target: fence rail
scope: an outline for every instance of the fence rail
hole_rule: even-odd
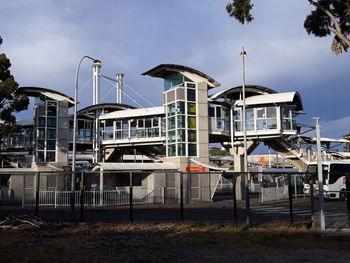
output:
[[[97,207],[95,206],[127,205],[129,204],[130,194],[130,189],[119,189],[115,190],[106,190],[102,192],[96,190],[86,191],[74,191],[74,205],[77,206],[81,204],[81,194],[83,194],[84,206]],[[56,207],[66,207],[71,206],[72,191],[45,191],[41,190],[39,193],[39,206],[43,207],[47,206]],[[147,189],[133,189],[133,204],[149,204],[164,203],[164,188],[157,188],[152,191],[148,191]],[[22,203],[23,206],[33,206],[36,204],[35,195],[35,191],[26,189],[23,196]]]

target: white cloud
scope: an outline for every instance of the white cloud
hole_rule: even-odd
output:
[[[341,137],[349,132],[350,132],[350,116],[347,116],[342,118],[334,120],[328,121],[322,121],[321,119],[321,127],[322,125],[321,132],[321,137],[341,138],[343,138]]]

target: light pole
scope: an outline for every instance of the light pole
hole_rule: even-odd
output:
[[[319,193],[320,213],[320,226],[321,230],[325,230],[325,224],[324,205],[324,198],[323,179],[323,173],[322,162],[321,149],[320,132],[319,117],[315,117],[313,118],[316,122],[316,135],[317,155],[317,167],[318,175]]]
[[[72,157],[72,175],[71,188],[72,194],[74,194],[75,186],[75,176],[76,156],[76,147],[77,127],[77,110],[78,90],[78,81],[80,66],[82,62],[85,58],[92,60],[95,63],[101,63],[100,61],[93,58],[89,56],[83,56],[80,60],[77,67],[76,71],[75,82],[74,106],[73,133],[73,138]],[[74,200],[72,203],[72,207],[74,207]]]
[[[250,211],[249,195],[248,176],[247,171],[248,173],[248,169],[247,148],[247,144],[246,123],[246,116],[245,85],[245,56],[247,56],[247,54],[244,49],[245,48],[243,46],[240,55],[242,58],[242,92],[243,108],[242,112],[243,116],[242,120],[243,122],[243,129],[244,159],[244,163],[243,168],[245,193],[246,207],[246,224],[250,226],[250,214],[249,209]]]

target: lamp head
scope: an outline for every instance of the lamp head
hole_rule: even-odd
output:
[[[94,59],[93,63],[96,64],[102,64],[102,62],[100,60]]]
[[[240,56],[247,56],[247,53],[244,51],[240,53]]]

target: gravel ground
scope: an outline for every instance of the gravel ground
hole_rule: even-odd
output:
[[[206,224],[202,223],[182,224],[134,224],[136,225],[105,223],[65,223],[45,223],[37,229],[28,226],[22,229],[6,229],[0,230],[0,262],[132,262],[137,263],[160,262],[313,262],[350,262],[350,235],[322,234],[298,227],[266,226],[247,228],[243,226],[224,224]]]

